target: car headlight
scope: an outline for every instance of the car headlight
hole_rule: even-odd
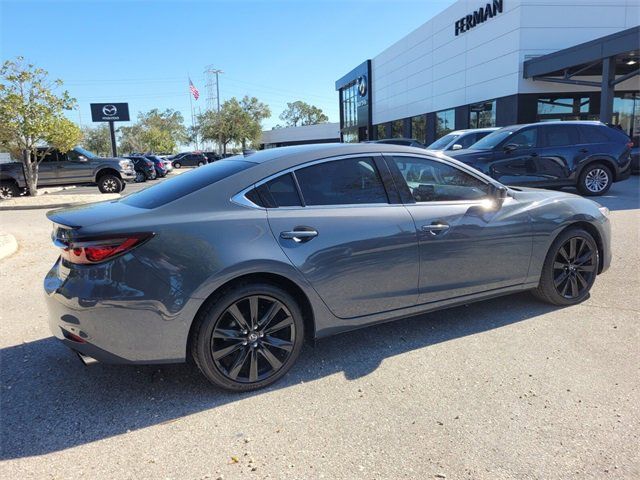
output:
[[[603,206],[598,206],[599,210],[603,215],[605,217],[609,217],[610,211],[607,207]]]
[[[124,168],[122,169],[132,168],[132,162],[129,160],[120,160],[119,163],[120,167]]]

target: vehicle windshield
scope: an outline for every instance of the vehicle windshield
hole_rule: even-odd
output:
[[[506,138],[513,134],[515,130],[501,129],[491,133],[474,144],[469,148],[474,149],[485,150],[489,150],[494,148]]]
[[[78,153],[88,158],[98,158],[98,155],[95,154],[81,147],[75,147],[74,150]]]
[[[427,147],[427,149],[437,150],[441,150],[445,148],[448,144],[456,139],[461,135],[458,134],[447,134],[434,142]]]

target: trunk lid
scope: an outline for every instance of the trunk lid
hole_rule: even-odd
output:
[[[65,226],[74,229],[90,226],[106,222],[111,222],[122,219],[145,213],[145,210],[125,204],[117,200],[114,200],[68,208],[58,209],[47,212],[47,218],[56,224]]]

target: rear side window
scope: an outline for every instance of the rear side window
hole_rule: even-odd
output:
[[[295,172],[306,205],[341,205],[356,204],[389,203],[384,186],[374,162],[372,158],[353,158],[341,160],[330,161],[300,169]]]
[[[292,206],[302,206],[302,205],[292,174],[288,173],[262,184],[250,191],[245,195],[248,199],[257,205],[267,208],[272,208]]]
[[[254,163],[236,160],[223,160],[182,174],[164,182],[127,196],[120,201],[131,206],[150,209],[158,207],[173,201],[250,167],[254,165]]]
[[[543,138],[544,145],[548,147],[554,147],[574,145],[580,143],[579,136],[577,131],[573,125],[555,125],[553,126],[547,126],[542,128]]]
[[[609,127],[603,127],[595,125],[582,125],[579,127],[582,135],[582,141],[585,143],[607,143],[611,141],[607,135],[607,133],[604,129]]]

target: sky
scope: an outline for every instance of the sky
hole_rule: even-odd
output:
[[[67,116],[83,126],[91,125],[89,103],[128,102],[132,120],[141,112],[155,108],[181,110],[187,126],[191,124],[189,76],[200,92],[200,99],[192,102],[196,111],[206,109],[207,91],[204,72],[209,65],[224,72],[219,77],[221,102],[231,97],[254,96],[270,106],[272,117],[262,123],[268,129],[281,122],[278,117],[289,101],[302,100],[322,108],[332,122],[339,122],[339,109],[335,81],[365,60],[373,57],[454,2],[449,0],[344,0],[339,2],[302,0],[237,1],[100,1],[94,0],[10,1],[0,0],[0,57],[2,61],[20,56],[48,71],[51,77],[64,80],[64,88],[77,100],[78,108]]]

